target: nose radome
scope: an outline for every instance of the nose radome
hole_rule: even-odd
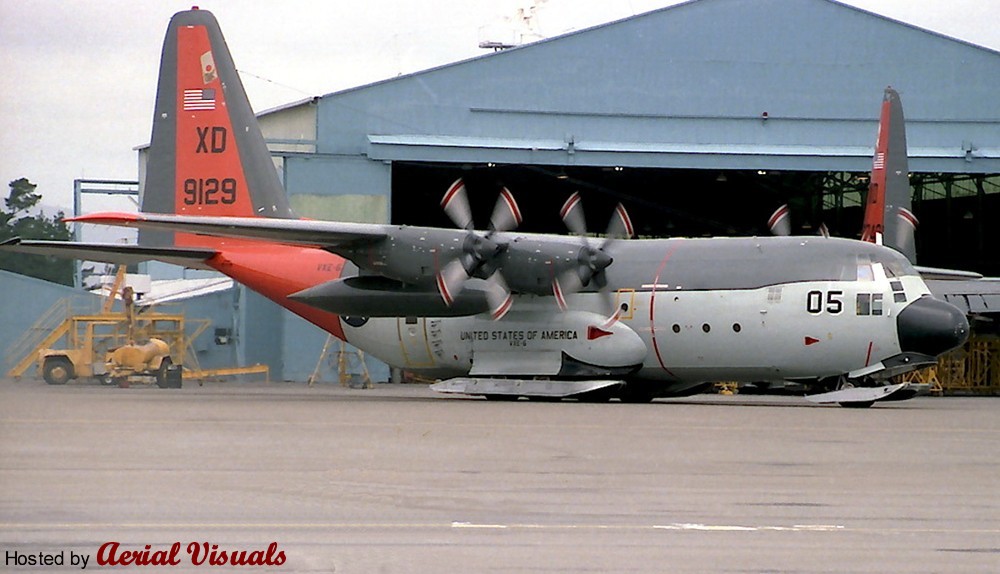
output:
[[[906,352],[914,352],[934,356],[939,355],[962,345],[969,338],[969,326],[966,316],[956,306],[929,296],[924,296],[907,305],[897,316],[897,330],[901,351]]]

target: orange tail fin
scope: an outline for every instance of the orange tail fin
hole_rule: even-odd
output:
[[[194,215],[293,218],[293,214],[217,21],[210,12],[196,9],[179,13],[172,18],[164,40],[142,206],[144,212]],[[173,239],[170,234],[150,232],[139,240],[147,244],[208,245],[217,240],[177,233]]]

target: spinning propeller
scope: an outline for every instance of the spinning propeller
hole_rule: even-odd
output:
[[[915,250],[915,231],[919,224],[915,215],[907,207],[890,205],[883,208],[879,205],[873,221],[869,226],[868,216],[866,212],[866,224],[862,231],[861,241],[886,245],[908,256]],[[791,227],[788,204],[784,204],[777,209],[768,220],[768,226],[772,234],[778,236],[786,236],[791,235]],[[817,230],[817,234],[826,237],[831,237],[826,225],[821,223]]]
[[[772,214],[768,220],[768,226],[772,234],[776,236],[787,236],[791,235],[791,228],[790,209],[788,204],[783,204]],[[825,223],[820,223],[816,231],[818,235],[825,237],[830,237],[830,233]]]
[[[635,233],[627,212],[621,202],[617,206],[609,224],[605,240],[596,249],[586,238],[587,232],[586,223],[579,192],[574,192],[563,205],[559,213],[567,228],[580,238],[581,246],[577,256],[577,264],[575,268],[568,270],[553,278],[552,291],[560,308],[565,311],[567,307],[565,296],[579,291],[588,286],[593,281],[607,301],[606,307],[610,308],[610,294],[605,289],[607,282],[605,270],[614,260],[606,251],[616,239],[629,239]]]
[[[508,244],[495,242],[492,236],[497,232],[514,230],[522,221],[521,212],[512,194],[506,187],[502,188],[492,215],[488,231],[484,235],[475,230],[464,181],[460,178],[451,185],[441,201],[441,206],[455,225],[467,232],[461,248],[461,254],[447,263],[438,271],[436,279],[438,291],[447,306],[451,306],[455,297],[464,287],[467,281],[473,277],[484,278],[487,283],[486,295],[493,320],[499,320],[509,311],[512,301],[510,289],[500,273],[496,261],[497,257],[506,251]]]

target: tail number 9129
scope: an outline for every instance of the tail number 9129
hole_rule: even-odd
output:
[[[233,178],[225,178],[220,180],[216,178],[189,178],[184,181],[183,188],[183,201],[185,205],[201,205],[232,204],[236,202],[237,190],[237,181]]]

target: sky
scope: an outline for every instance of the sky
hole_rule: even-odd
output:
[[[485,40],[515,40],[518,35],[549,37],[675,4],[680,0],[536,0],[531,30],[516,24],[518,10],[532,5],[531,0],[351,0],[315,1],[213,0],[138,2],[127,0],[0,0],[0,177],[5,184],[24,176],[36,184],[50,215],[58,208],[71,213],[74,178],[137,179],[137,156],[134,148],[148,143],[162,40],[171,14],[197,5],[216,14],[255,111],[261,111],[314,95],[320,95],[484,54],[478,44]],[[1000,0],[840,0],[844,3],[1000,51]],[[90,195],[83,201],[83,211],[128,208]]]

